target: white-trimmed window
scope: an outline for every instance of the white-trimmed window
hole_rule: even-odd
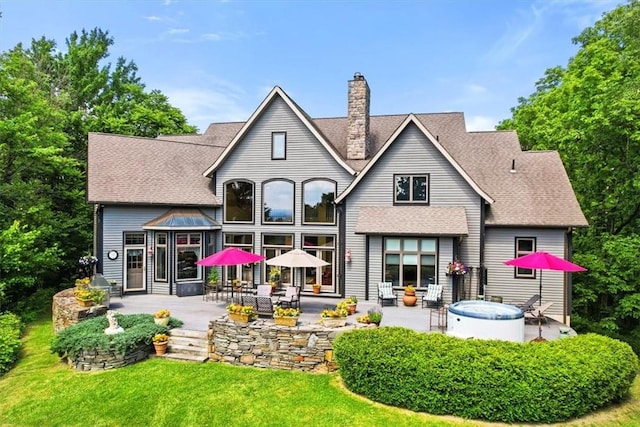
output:
[[[272,160],[282,160],[286,159],[286,132],[272,132]]]
[[[302,237],[304,251],[327,262],[329,264],[321,267],[313,268],[308,267],[303,269],[303,274],[305,282],[304,286],[304,290],[313,291],[312,285],[316,283],[321,284],[323,289],[329,291],[335,291],[336,287],[334,281],[335,271],[334,273],[335,259],[335,235],[312,235],[304,234]]]
[[[253,252],[253,241],[254,235],[251,233],[224,233],[224,248],[235,247],[249,252]],[[226,274],[225,276],[227,280],[234,280],[234,279],[254,283],[254,264],[243,264],[241,265],[236,265],[226,266]]]
[[[395,286],[406,286],[410,284],[419,287],[427,287],[430,283],[436,283],[437,239],[433,238],[412,238],[389,237],[384,239],[384,247],[385,251],[384,256],[384,281],[390,282]]]
[[[224,214],[225,222],[232,222],[253,223],[254,205],[254,185],[251,181],[235,180],[224,184],[225,195]]]
[[[294,182],[281,179],[274,179],[264,183],[262,191],[263,207],[263,223],[293,224],[294,219]]]
[[[293,234],[264,234],[262,238],[263,256],[268,259],[281,255],[293,249]],[[282,266],[284,267],[279,267],[280,273],[278,281],[284,286],[291,285],[292,281],[291,272],[291,268]],[[271,269],[266,263],[263,263],[265,267],[263,271],[263,283],[267,284],[270,280],[269,274]]]
[[[202,237],[202,233],[175,233],[176,267],[176,280],[181,281],[199,279],[201,278],[201,268],[194,263],[201,258],[202,248],[201,250]]]
[[[155,233],[155,256],[154,258],[155,266],[154,270],[155,274],[155,281],[160,282],[167,282],[167,272],[168,252],[167,248],[168,244],[167,237],[167,233]]]
[[[335,224],[335,206],[334,202],[336,191],[336,182],[324,179],[312,179],[303,183],[303,224]]]
[[[535,252],[536,248],[536,238],[532,237],[515,237],[515,256],[516,258],[524,256],[529,254]],[[536,270],[527,268],[515,267],[515,278],[536,278]]]
[[[394,203],[398,204],[411,203],[429,204],[429,174],[411,175],[403,175],[394,175],[394,185],[395,189],[394,196]]]

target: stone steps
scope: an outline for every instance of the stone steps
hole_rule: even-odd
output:
[[[208,344],[206,331],[196,331],[181,329],[171,329],[167,353],[162,357],[169,359],[186,361],[200,363],[208,361]]]

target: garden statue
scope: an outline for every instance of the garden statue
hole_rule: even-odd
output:
[[[110,335],[116,334],[124,332],[124,329],[118,325],[118,322],[114,315],[118,312],[114,310],[108,310],[106,316],[107,319],[109,323],[109,327],[104,330],[105,334]]]

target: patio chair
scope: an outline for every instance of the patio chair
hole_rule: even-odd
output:
[[[256,312],[259,317],[273,317],[273,303],[270,297],[256,296]]]
[[[394,305],[398,306],[398,298],[397,294],[393,292],[392,283],[390,282],[379,282],[378,285],[378,300],[381,306],[384,306],[385,301],[389,301]]]
[[[541,305],[537,308],[532,309],[534,310],[529,311],[525,311],[525,321],[538,320],[546,322],[546,317],[544,313],[548,308],[554,304],[553,302],[548,302]]]
[[[257,287],[257,291],[256,296],[263,297],[270,297],[272,289],[270,285],[258,285]]]
[[[442,303],[443,285],[429,284],[426,292],[422,299],[422,306],[423,308],[431,306],[438,309]]]
[[[285,295],[278,298],[277,304],[283,307],[299,308],[299,301],[300,303],[299,294],[299,287],[295,286],[288,286],[285,291]]]
[[[519,308],[521,309],[525,312],[531,311],[535,308],[534,304],[540,300],[541,296],[539,294],[535,294],[532,296],[526,301],[522,304],[519,304],[515,306]]]

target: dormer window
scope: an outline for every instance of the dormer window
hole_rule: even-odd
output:
[[[286,159],[286,132],[272,132],[272,160],[282,160]]]
[[[394,175],[395,190],[394,203],[399,204],[412,203],[429,204],[429,193],[428,189],[429,183],[429,174],[424,174],[422,175]]]

